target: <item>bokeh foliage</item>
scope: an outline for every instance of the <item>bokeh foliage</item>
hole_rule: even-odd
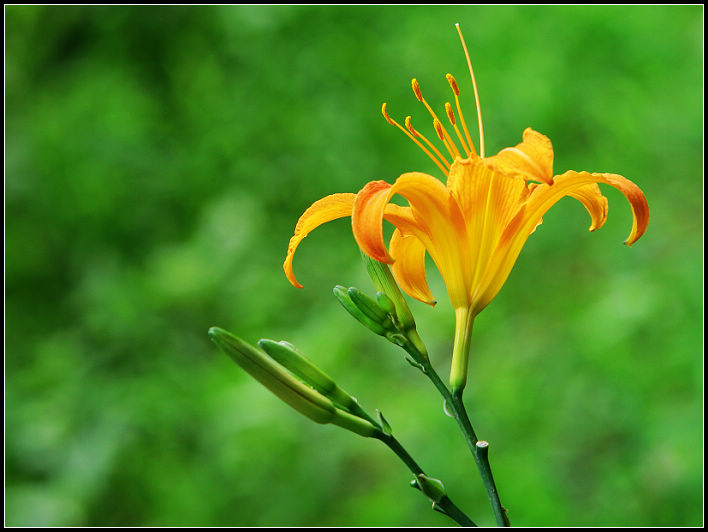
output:
[[[294,269],[306,289],[296,291],[283,277],[281,266],[294,223],[310,202],[332,192],[356,191],[371,178],[391,181],[405,170],[438,173],[430,161],[379,116],[382,100],[398,119],[410,113],[422,131],[426,114],[410,92],[410,78],[416,76],[429,100],[440,105],[449,97],[445,72],[458,76],[470,123],[475,109],[454,22],[462,23],[480,86],[489,153],[516,143],[528,125],[550,136],[556,151],[555,168],[615,172],[636,181],[648,196],[652,217],[648,232],[631,250],[620,244],[630,229],[630,211],[621,195],[609,189],[610,217],[602,231],[587,233],[587,215],[576,201],[564,200],[551,210],[524,250],[504,289],[476,321],[467,404],[480,437],[489,440],[498,487],[514,525],[698,525],[702,518],[702,265],[702,6],[584,7],[54,7],[6,6],[6,421],[6,524],[14,525],[448,525],[406,484],[410,475],[383,446],[330,426],[315,426],[251,381],[207,340],[207,328],[217,324],[252,342],[262,337],[290,340],[368,407],[383,409],[399,437],[430,474],[442,478],[454,500],[482,525],[493,522],[481,484],[463,441],[429,383],[406,364],[398,350],[351,321],[330,294],[335,283],[370,288],[347,222],[333,222],[313,233],[299,250]],[[443,375],[449,362],[453,317],[439,278],[431,267],[430,281],[440,303],[435,309],[412,303],[425,341]]]

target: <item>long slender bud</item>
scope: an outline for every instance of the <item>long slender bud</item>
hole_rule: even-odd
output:
[[[284,341],[278,342],[267,339],[261,339],[257,345],[274,360],[304,382],[338,405],[350,411],[358,409],[358,405],[353,397],[338,386],[326,373],[316,366],[303,354],[290,344]]]
[[[379,437],[382,433],[381,429],[369,420],[336,407],[331,399],[297,379],[270,356],[223,329],[212,327],[209,331],[210,338],[231,358],[243,369],[283,401],[302,414],[314,421],[323,424],[331,423],[366,437]],[[308,377],[326,386],[331,386],[329,377],[311,364],[304,364],[302,360],[290,355],[285,355],[286,362]],[[281,350],[278,356],[283,355]]]
[[[239,366],[262,384],[278,397],[300,413],[318,423],[331,423],[337,410],[331,400],[296,379],[267,355],[239,338],[220,328],[214,327],[209,330],[210,338],[220,347],[222,351],[235,361]]]

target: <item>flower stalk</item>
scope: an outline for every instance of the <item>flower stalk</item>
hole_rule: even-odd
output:
[[[460,388],[454,393],[450,391],[432,366],[427,358],[423,358],[412,343],[406,342],[402,346],[411,357],[420,365],[423,372],[430,380],[442,396],[447,410],[456,421],[469,448],[479,471],[498,526],[511,526],[505,510],[501,503],[487,455],[488,445],[480,447],[477,437],[468,415],[462,399],[462,389]]]
[[[451,374],[451,388],[447,387],[433,367],[429,359],[427,350],[414,327],[407,332],[399,330],[399,334],[395,335],[395,343],[404,349],[409,355],[408,361],[424,373],[443,397],[447,409],[456,421],[471,452],[478,469],[498,526],[510,526],[509,520],[501,503],[488,458],[488,444],[478,447],[478,439],[465,408],[462,398],[467,372],[467,363],[475,314],[471,311],[456,311],[457,322]],[[392,300],[398,293],[400,306],[409,312],[408,306],[398,288],[388,266],[362,254],[372,280],[377,287],[385,285],[389,296]],[[411,330],[416,332],[414,343],[409,336]],[[419,349],[418,345],[423,345],[423,352]]]

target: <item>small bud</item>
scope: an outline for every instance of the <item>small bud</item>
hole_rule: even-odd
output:
[[[418,335],[414,318],[390,270],[389,266],[374,259],[362,252],[362,256],[366,265],[367,271],[377,290],[385,294],[393,303],[395,307],[395,317],[396,323],[401,331],[409,338],[411,343],[419,352],[424,358],[428,357],[427,349]]]
[[[362,254],[368,273],[378,291],[383,293],[394,303],[395,307],[397,320],[402,330],[407,331],[408,329],[415,328],[415,322],[411,312],[392,274],[388,265],[380,262],[363,253]]]
[[[376,294],[376,300],[379,306],[386,312],[391,315],[395,317],[396,313],[396,309],[393,302],[385,293],[378,291]]]
[[[434,503],[439,503],[447,495],[444,486],[440,480],[428,476],[424,474],[417,474],[416,479],[421,491]]]
[[[362,311],[352,300],[347,289],[338,285],[333,290],[335,296],[343,307],[356,319],[365,326],[377,334],[384,336],[386,334],[386,330],[382,324],[375,321],[362,312]]]
[[[382,325],[386,329],[394,331],[395,327],[388,313],[381,308],[378,303],[356,287],[350,287],[348,290],[348,294],[353,303],[368,317],[372,320]]]

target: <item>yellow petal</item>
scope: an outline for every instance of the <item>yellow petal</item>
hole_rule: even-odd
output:
[[[392,271],[398,285],[410,296],[426,304],[435,305],[436,301],[430,290],[426,279],[425,262],[425,248],[422,242],[414,235],[405,235],[397,228],[393,234],[389,244],[392,257],[396,260],[392,267]]]
[[[515,221],[516,225],[510,223],[510,229],[505,233],[506,239],[502,239],[502,243],[496,251],[486,273],[480,283],[480,290],[474,295],[475,307],[480,311],[494,298],[507,278],[521,250],[529,235],[535,228],[547,210],[564,196],[572,196],[582,201],[593,217],[593,225],[597,225],[604,217],[602,213],[602,202],[592,190],[591,185],[597,183],[609,184],[623,193],[630,203],[633,214],[633,226],[629,236],[625,243],[631,246],[645,232],[649,219],[649,211],[646,199],[639,187],[629,180],[617,174],[578,172],[570,171],[555,177],[553,185],[540,185],[534,188],[523,211],[523,216]]]
[[[636,184],[620,175],[607,173],[596,173],[569,171],[555,177],[553,186],[541,185],[534,190],[529,200],[529,217],[541,216],[554,204],[565,195],[570,195],[576,197],[580,193],[586,201],[588,186],[594,183],[603,183],[612,186],[624,194],[630,204],[633,215],[633,227],[625,243],[630,246],[639,239],[646,230],[649,220],[649,208],[644,194]],[[593,217],[593,224],[596,220],[597,212]],[[592,210],[588,209],[592,215]],[[588,206],[584,200],[583,203]]]
[[[352,212],[352,228],[354,237],[362,251],[372,258],[380,262],[388,264],[393,263],[393,259],[386,248],[383,238],[383,217],[386,206],[390,199],[392,186],[384,181],[371,181],[364,186],[356,196]]]
[[[444,185],[434,177],[421,173],[408,173],[400,176],[393,185],[380,181],[373,181],[366,184],[357,195],[352,212],[352,224],[354,236],[360,248],[369,256],[381,262],[392,264],[393,260],[384,243],[382,221],[385,216],[395,223],[396,212],[409,227],[402,227],[403,232],[410,232],[416,226],[417,231],[423,231],[432,236],[432,227],[442,224],[449,230],[451,221],[449,195]],[[394,194],[399,194],[409,201],[410,207],[396,210],[389,202]],[[458,215],[457,224],[462,225],[462,218]]]
[[[356,195],[352,193],[337,193],[325,197],[313,203],[303,214],[297,222],[294,233],[290,240],[285,261],[283,267],[287,278],[296,288],[302,288],[302,286],[295,278],[292,267],[293,256],[299,244],[311,231],[324,223],[346,216],[351,216],[354,202]]]
[[[508,176],[498,172],[480,158],[463,160],[459,159],[452,165],[448,179],[448,188],[458,204],[466,222],[471,261],[475,266],[471,273],[472,277],[471,289],[473,290],[482,274],[505,228],[529,195],[525,180],[516,176]]]
[[[607,219],[608,209],[608,200],[601,192],[599,186],[595,183],[586,185],[582,185],[572,191],[568,195],[580,201],[585,207],[591,217],[591,224],[588,230],[593,231],[602,227]]]
[[[382,221],[384,217],[395,223],[395,215],[387,205],[394,194],[399,194],[409,201],[410,209],[402,220],[404,226],[398,226],[405,233],[412,233],[419,239],[435,262],[444,280],[454,307],[467,305],[469,297],[467,272],[470,266],[467,253],[465,224],[456,202],[451,198],[445,186],[438,180],[426,174],[413,172],[401,175],[392,186],[380,181],[368,183],[357,195],[352,215],[353,232],[359,246],[367,255],[381,262],[392,264],[394,260],[387,250],[383,240]]]
[[[502,149],[497,155],[487,158],[487,162],[495,167],[500,172],[512,176],[518,176],[528,180],[533,180],[549,184],[553,183],[553,151],[550,139],[528,127],[523,133],[523,142],[513,147]]]

